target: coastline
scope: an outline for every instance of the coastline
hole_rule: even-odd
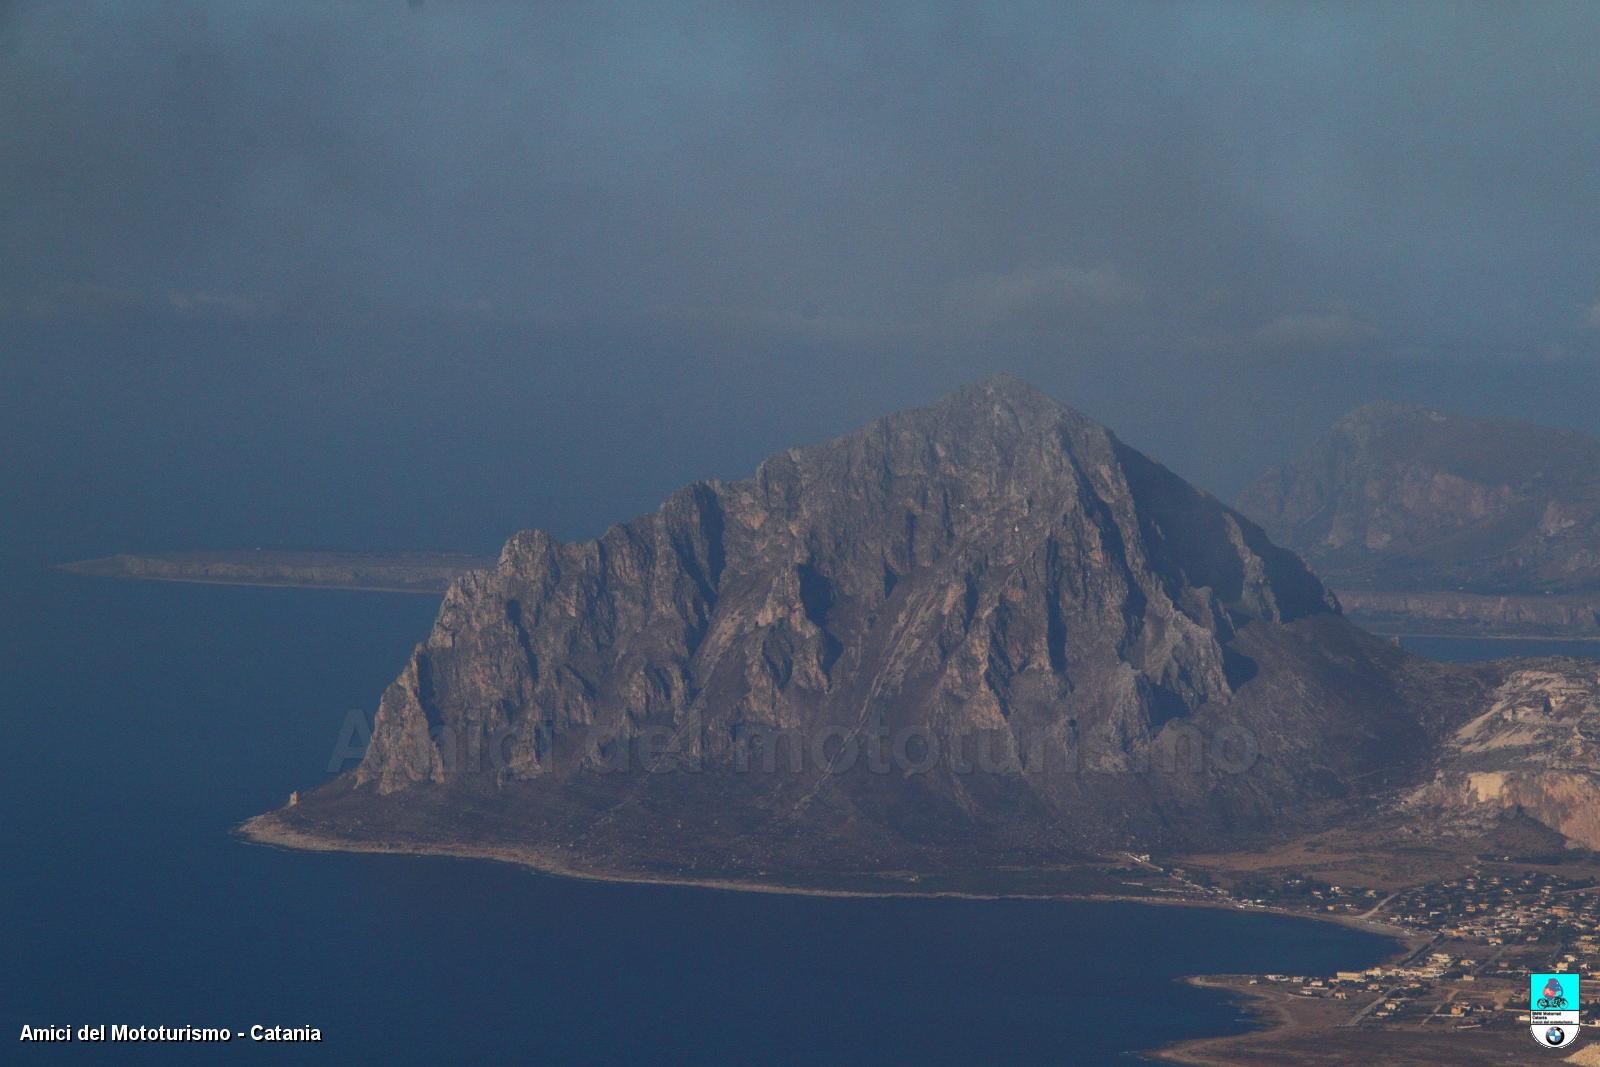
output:
[[[286,827],[271,811],[238,823],[232,833],[249,844],[298,851],[423,856],[508,863],[541,875],[586,881],[829,898],[954,899],[977,901],[1013,900],[1118,903],[1233,911],[1330,923],[1389,938],[1396,943],[1396,950],[1377,963],[1403,958],[1414,950],[1420,939],[1410,931],[1351,915],[1327,915],[1201,899],[1090,893],[984,893],[952,890],[840,889],[738,879],[675,877],[577,867],[530,848],[351,841]],[[1225,1053],[1235,1042],[1294,1032],[1299,1025],[1267,995],[1232,986],[1220,975],[1190,975],[1180,980],[1196,987],[1229,995],[1259,1024],[1242,1034],[1185,1039],[1135,1054],[1147,1061],[1203,1067],[1232,1067]]]
[[[898,889],[845,889],[746,879],[685,877],[577,867],[531,848],[358,841],[313,834],[283,826],[272,811],[246,820],[234,827],[234,835],[252,844],[300,851],[421,856],[504,862],[544,875],[585,881],[707,889],[720,891],[845,898],[1004,900],[1111,902],[1233,911],[1330,923],[1401,941],[1413,935],[1398,927],[1352,915],[1329,915],[1263,906],[1243,906],[1227,902],[1187,897],[1106,893],[1044,893]]]
[[[1210,974],[1183,977],[1184,983],[1203,989],[1224,993],[1237,1000],[1254,1023],[1251,1029],[1242,1034],[1217,1037],[1189,1038],[1139,1054],[1151,1062],[1178,1064],[1187,1067],[1235,1067],[1236,1060],[1229,1055],[1238,1042],[1288,1035],[1299,1031],[1299,1025],[1283,1007],[1265,994],[1242,989]]]
[[[1540,590],[1487,593],[1443,589],[1403,590],[1341,587],[1338,579],[1331,580],[1347,618],[1376,633],[1422,636],[1498,639],[1600,640],[1600,591],[1559,592]]]

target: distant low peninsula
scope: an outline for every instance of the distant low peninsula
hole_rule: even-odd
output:
[[[1541,640],[1600,640],[1600,592],[1573,594],[1479,594],[1456,591],[1419,591],[1421,592],[1335,589],[1348,618],[1372,632],[1389,635]]]
[[[406,552],[382,553],[249,549],[117,555],[61,564],[61,569],[78,574],[104,577],[216,584],[348,589],[441,596],[453,579],[467,571],[494,567],[495,559],[467,554]]]

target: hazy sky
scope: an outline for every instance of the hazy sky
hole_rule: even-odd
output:
[[[4,490],[69,511],[62,479],[117,490],[134,511],[216,481],[251,487],[222,509],[218,537],[271,525],[276,539],[376,538],[377,519],[318,525],[327,508],[371,515],[354,486],[411,494],[387,540],[491,542],[508,523],[590,534],[693,476],[745,474],[766,451],[831,433],[1000,369],[1015,370],[1225,496],[1355,403],[1383,396],[1600,428],[1600,5],[1559,3],[646,5],[230,2],[0,5],[0,384],[11,398]],[[463,493],[495,504],[423,531],[415,525]]]

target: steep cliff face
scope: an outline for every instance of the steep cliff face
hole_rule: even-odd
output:
[[[1461,590],[1490,593],[1600,591],[1600,441],[1569,431],[1506,421],[1450,416],[1422,409],[1381,403],[1359,409],[1338,422],[1327,436],[1298,459],[1268,471],[1239,497],[1239,508],[1262,524],[1275,540],[1301,552],[1336,589]]]
[[[987,855],[1003,848],[1054,851],[1142,841],[1196,841],[1279,826],[1365,785],[1416,772],[1432,726],[1413,704],[1404,678],[1417,667],[1400,652],[1344,623],[1330,594],[1293,554],[1274,547],[1257,527],[1120,442],[1103,427],[1013,379],[996,379],[834,441],[771,456],[749,481],[689,485],[654,512],[575,545],[529,530],[509,539],[494,570],[463,575],[449,590],[432,633],[383,697],[366,759],[337,793],[369,825],[402,811],[413,834],[452,832],[537,843],[557,840],[600,863],[642,863],[646,854],[707,855],[711,862],[803,862],[807,853],[886,857],[906,845]],[[317,818],[315,794],[294,809],[299,819]]]

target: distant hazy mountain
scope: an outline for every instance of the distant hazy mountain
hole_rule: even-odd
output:
[[[430,636],[381,699],[371,744],[357,770],[254,826],[258,836],[306,835],[329,845],[505,850],[561,869],[745,873],[853,868],[962,869],[1134,844],[1207,845],[1314,823],[1330,804],[1425,780],[1445,710],[1472,706],[1490,680],[1422,662],[1345,622],[1321,581],[1248,521],[1118,440],[1107,429],[1014,379],[1000,378],[830,442],[773,455],[747,482],[694,484],[594,541],[565,545],[536,530],[511,537],[494,570],[466,574],[452,585]]]
[[[1336,590],[1461,591],[1480,593],[1586,593],[1600,591],[1600,441],[1573,431],[1507,421],[1451,416],[1424,409],[1381,403],[1363,407],[1340,420],[1323,439],[1298,459],[1268,471],[1241,494],[1237,506],[1263,526],[1276,542],[1297,549]]]

